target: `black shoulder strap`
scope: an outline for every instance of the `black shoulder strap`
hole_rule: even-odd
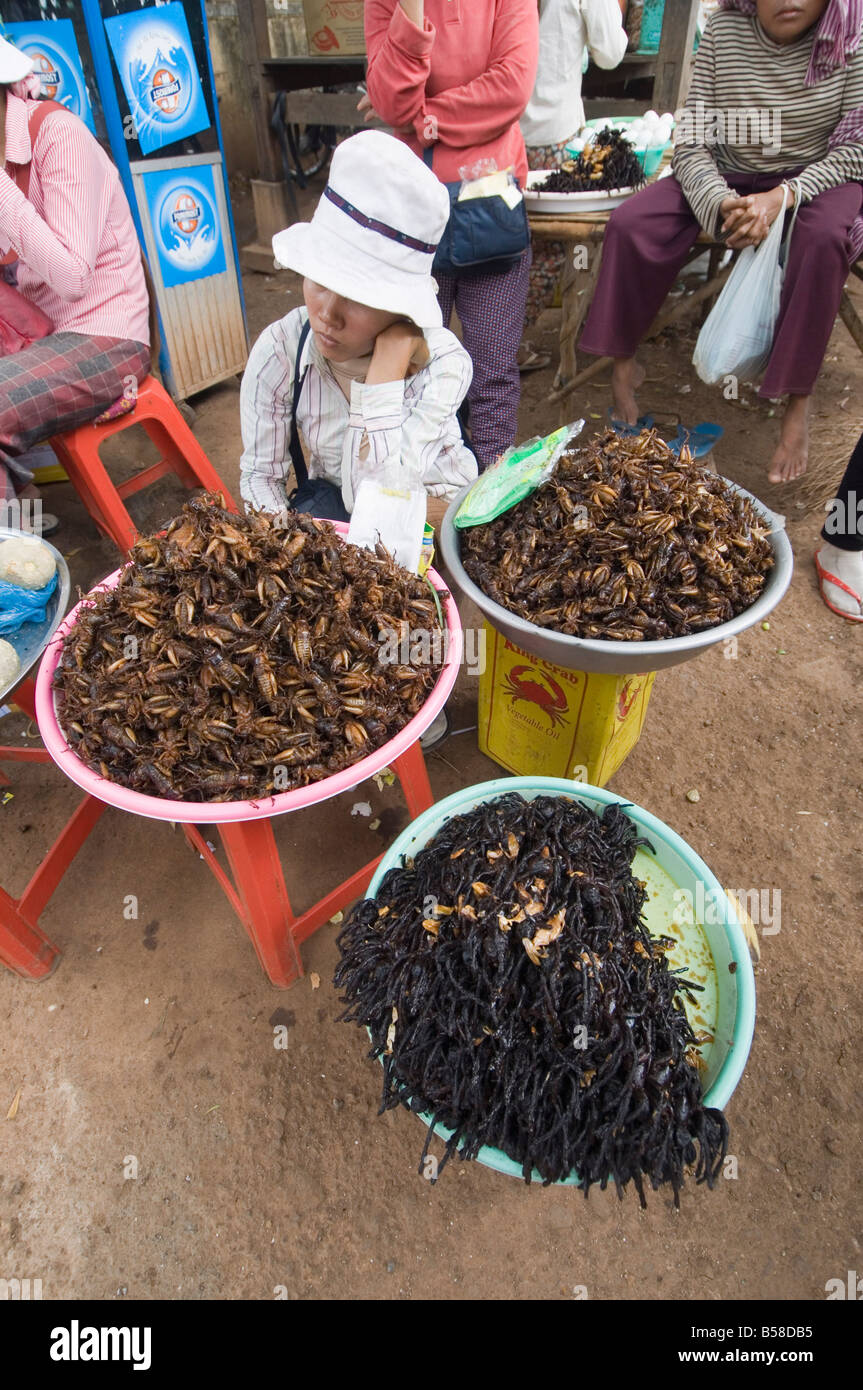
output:
[[[305,345],[310,332],[310,321],[308,318],[301,331],[298,343],[294,373],[289,451],[295,474],[298,488],[304,486],[308,480],[308,473],[299,437],[297,425],[297,410],[308,366],[302,369],[302,359]]]

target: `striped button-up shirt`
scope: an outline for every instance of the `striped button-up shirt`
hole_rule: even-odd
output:
[[[149,343],[149,304],[137,237],[118,172],[83,122],[70,112],[50,113],[41,124],[32,151],[27,113],[37,104],[9,93],[7,97],[6,130],[6,160],[19,165],[31,162],[29,195],[26,199],[6,170],[0,170],[0,253],[15,252],[19,260],[17,283],[21,293],[44,312],[56,330]]]
[[[308,366],[297,410],[297,426],[307,445],[309,477],[326,479],[341,489],[346,510],[352,511],[356,488],[364,477],[424,487],[430,495],[450,499],[478,474],[476,460],[462,440],[457,414],[472,379],[472,364],[468,354],[451,331],[443,328],[424,331],[430,357],[425,367],[405,380],[372,385],[353,380],[349,403],[327,362],[317,348],[313,333],[307,337],[301,368]],[[244,449],[239,470],[242,499],[251,507],[275,514],[286,508],[294,373],[299,336],[309,314],[300,307],[267,328],[252,349],[243,378],[241,393],[241,424]]]

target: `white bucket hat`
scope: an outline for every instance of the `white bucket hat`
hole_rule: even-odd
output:
[[[335,148],[327,184],[310,223],[296,223],[273,236],[273,251],[278,264],[293,270],[341,296],[370,307],[406,316],[423,329],[442,326],[442,317],[431,272],[433,257],[448,220],[450,207],[447,189],[405,143],[379,130],[359,132]]]
[[[31,72],[33,65],[33,60],[7,40],[0,37],[0,84],[12,84],[22,79]]]

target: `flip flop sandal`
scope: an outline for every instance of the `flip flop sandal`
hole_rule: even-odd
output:
[[[607,413],[608,419],[612,429],[617,433],[625,437],[630,437],[640,434],[643,430],[653,428],[655,422],[653,414],[640,416],[635,424],[631,425],[615,419],[612,412],[613,407],[609,407]]]
[[[523,344],[524,359],[518,363],[519,373],[526,373],[547,368],[551,362],[551,354],[546,352],[539,352],[528,344]]]
[[[858,615],[839,608],[828,599],[824,587],[825,581],[834,585],[855,600],[863,610],[863,598],[840,579],[829,572],[821,565],[816,551],[813,558],[819,579],[819,586],[822,599],[826,606],[835,614],[847,620],[854,622],[863,622],[863,611]]]
[[[678,429],[678,433],[667,445],[677,457],[684,446],[688,446],[693,459],[702,459],[708,455],[724,433],[724,429],[718,425],[705,422],[690,430],[682,426]]]

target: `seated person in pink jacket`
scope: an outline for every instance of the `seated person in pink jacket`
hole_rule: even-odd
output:
[[[137,236],[117,170],[82,121],[66,109],[46,109],[35,97],[40,89],[30,58],[0,38],[0,257],[17,266],[17,289],[46,316],[54,330],[22,351],[0,358],[0,501],[14,526],[15,497],[35,496],[31,472],[19,460],[37,442],[94,418],[135,387],[149,370],[149,302]]]

